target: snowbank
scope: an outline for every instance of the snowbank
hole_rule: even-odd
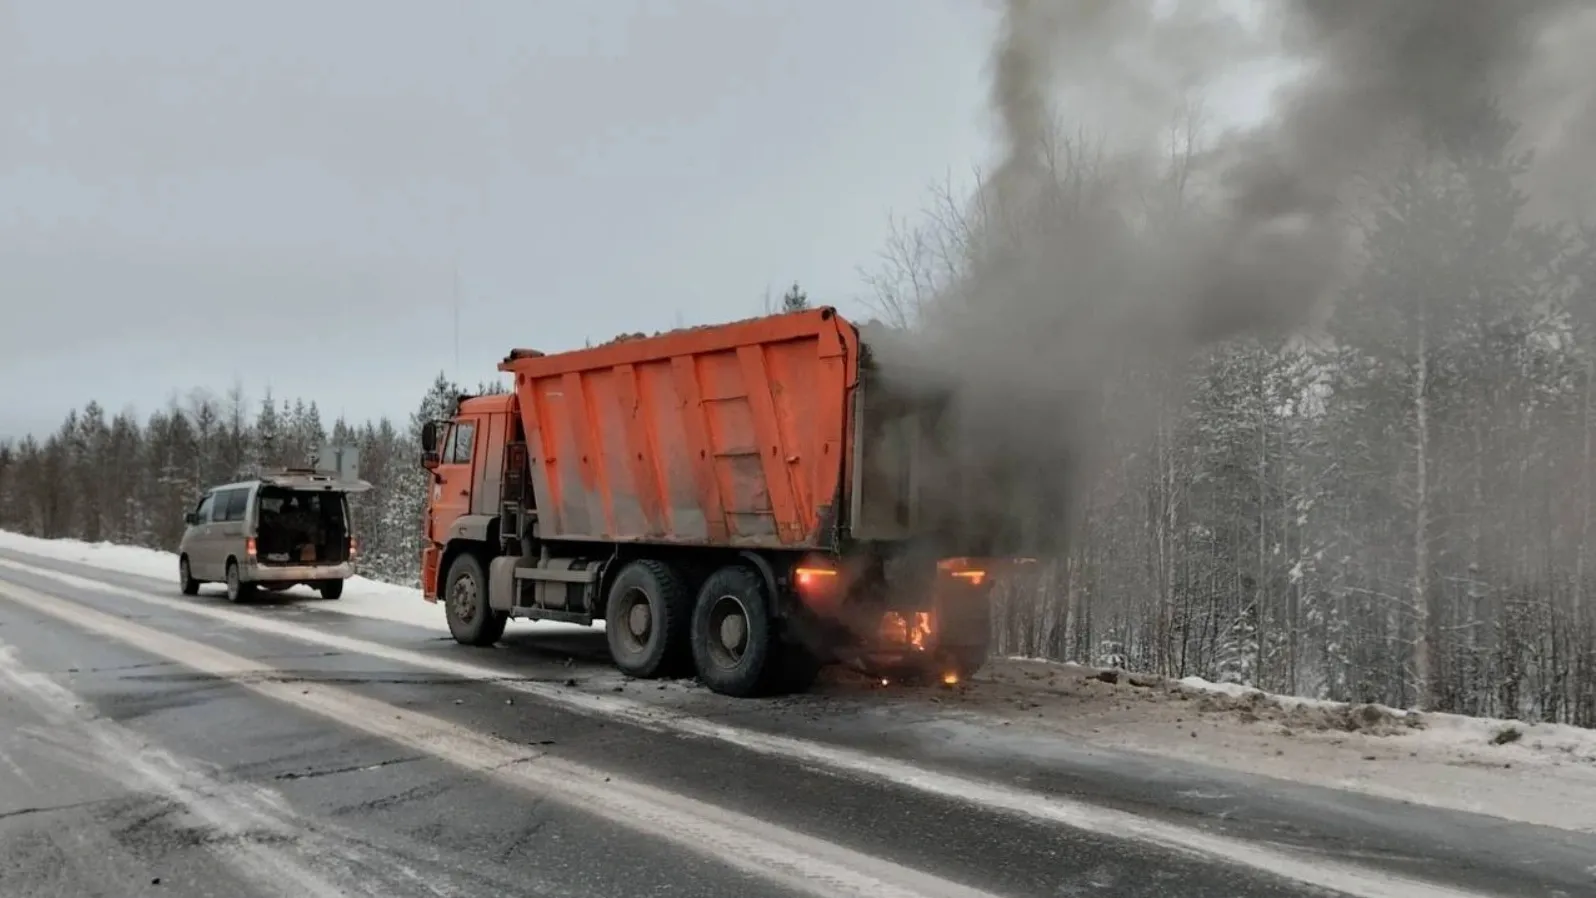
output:
[[[990,721],[998,717],[1003,732],[1064,734],[1086,743],[1196,761],[1242,772],[1585,832],[1596,832],[1596,731],[1560,724],[1539,724],[1282,696],[1232,684],[1188,678],[1179,681],[1026,658],[996,659],[966,691],[938,694],[938,705]]]
[[[1563,759],[1596,764],[1596,730],[1561,724],[1536,723],[1435,712],[1420,712],[1373,704],[1355,704],[1272,694],[1236,684],[1213,683],[1195,676],[1178,681],[1179,688],[1198,694],[1223,696],[1231,701],[1221,710],[1278,709],[1284,722],[1295,721],[1315,729],[1405,736],[1404,742],[1436,745],[1490,747],[1496,756],[1512,753],[1500,750],[1510,746]]]
[[[91,543],[71,539],[47,540],[0,530],[0,549],[79,564],[113,572],[157,579],[169,583],[176,589],[177,561],[175,553],[103,542]],[[447,627],[441,606],[423,600],[419,590],[400,587],[358,576],[347,580],[342,598],[335,602],[313,601],[306,604],[318,610],[390,621],[446,633]],[[592,632],[592,628],[560,623],[517,620],[510,623],[510,632],[546,632],[569,631]],[[202,587],[202,595],[217,591],[220,587],[209,585]],[[297,588],[287,595],[314,594]]]

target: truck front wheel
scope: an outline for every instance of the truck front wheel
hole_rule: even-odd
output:
[[[688,655],[688,634],[693,608],[692,597],[681,575],[671,566],[655,560],[639,560],[629,564],[618,573],[608,593],[605,617],[607,640],[614,663],[625,675],[645,679],[674,674],[683,667]]]
[[[763,578],[757,571],[741,564],[719,568],[707,578],[697,596],[691,623],[690,640],[695,666],[701,681],[715,693],[736,697],[750,697],[761,694],[769,688],[768,668],[777,663],[771,604]]]
[[[447,623],[455,640],[464,645],[483,647],[492,645],[502,636],[508,621],[508,614],[493,610],[489,605],[484,572],[480,561],[471,552],[463,552],[455,557],[450,564],[445,579],[444,601]]]

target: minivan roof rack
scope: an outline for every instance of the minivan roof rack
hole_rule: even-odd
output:
[[[285,488],[300,490],[320,489],[329,491],[362,492],[372,489],[372,485],[364,480],[340,480],[335,473],[323,471],[308,467],[273,467],[260,470],[259,478],[262,483]]]

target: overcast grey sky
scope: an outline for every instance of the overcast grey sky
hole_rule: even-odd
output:
[[[0,302],[0,435],[53,428],[67,409],[96,398],[112,412],[131,406],[142,416],[195,385],[223,393],[238,379],[254,402],[269,384],[277,395],[318,400],[326,418],[408,414],[438,369],[475,384],[511,346],[566,349],[591,338],[758,314],[763,292],[799,279],[815,300],[846,306],[862,291],[855,271],[882,246],[889,212],[913,212],[930,182],[987,158],[990,129],[982,101],[993,14],[974,0],[479,0],[455,5],[428,0],[225,2],[214,0],[0,0]],[[458,257],[463,308],[459,369],[455,369],[450,306]]]

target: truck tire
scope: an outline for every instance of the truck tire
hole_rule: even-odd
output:
[[[226,594],[229,601],[236,604],[242,604],[251,601],[256,593],[256,584],[242,581],[239,566],[235,560],[229,559],[226,566]]]
[[[447,622],[453,636],[460,644],[477,647],[492,646],[503,634],[509,618],[505,612],[496,611],[489,606],[485,577],[481,563],[475,555],[469,552],[462,552],[453,559],[448,568],[444,581],[443,598]]]
[[[961,681],[967,681],[986,665],[989,658],[991,637],[991,609],[989,603],[983,603],[980,613],[972,616],[967,624],[973,631],[975,636],[967,641],[950,647],[950,653],[953,668],[951,672],[955,673]]]
[[[607,642],[616,667],[628,676],[644,679],[668,676],[681,672],[690,658],[689,633],[693,611],[693,599],[681,574],[671,566],[656,560],[639,560],[628,564],[617,575],[608,592],[605,617]]]
[[[770,691],[777,694],[797,694],[807,692],[817,680],[824,666],[823,662],[804,646],[792,643],[782,643],[777,646],[779,664],[772,674]]]
[[[962,646],[952,652],[952,671],[961,682],[969,680],[986,665],[989,657],[986,647],[982,646]]]
[[[344,581],[340,579],[323,580],[318,586],[318,591],[324,600],[336,600],[340,598],[343,592],[344,585]]]
[[[767,693],[773,685],[773,674],[780,668],[770,600],[763,577],[746,565],[729,565],[716,570],[705,581],[696,598],[690,633],[690,640],[695,667],[701,681],[713,692],[734,697],[751,697]]]

